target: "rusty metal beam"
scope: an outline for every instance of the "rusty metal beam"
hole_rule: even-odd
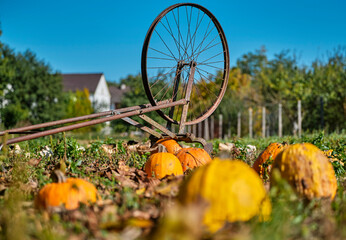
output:
[[[97,113],[83,116],[71,118],[60,120],[44,123],[34,125],[23,127],[13,129],[2,131],[0,132],[0,136],[1,136],[7,133],[11,134],[24,133],[31,130],[42,128],[59,125],[73,122],[91,119],[94,118],[101,117],[109,115],[112,115],[112,111],[107,111],[105,112]]]
[[[10,134],[15,134],[19,133],[22,134],[28,131],[37,129],[42,128],[44,128],[69,123],[91,119],[101,117],[112,115],[114,115],[114,110],[109,110],[111,111],[108,111],[97,113],[82,116],[60,120],[44,123],[29,126],[12,129],[3,131],[0,132],[0,136],[1,136],[7,133]],[[153,105],[149,104],[144,104],[142,105],[129,107],[118,109],[115,111],[118,113],[122,113],[141,109],[150,107]],[[158,103],[158,105],[166,104],[170,102],[169,100],[165,100]]]
[[[122,120],[138,128],[139,128],[144,131],[158,138],[162,138],[162,135],[154,130],[141,124],[138,122],[128,117],[124,117],[126,118],[122,118]]]
[[[145,115],[142,114],[138,116],[156,128],[167,134],[169,136],[173,138],[177,135],[176,134],[170,131],[155,121]]]
[[[44,131],[37,133],[31,134],[26,136],[22,136],[10,139],[7,141],[7,145],[19,142],[33,139],[62,132],[89,126],[106,122],[114,120],[137,115],[154,111],[165,108],[168,108],[174,106],[182,105],[186,104],[186,99],[182,99],[175,102],[163,104],[156,106],[149,107],[142,109],[132,111],[116,115],[102,118],[88,121],[58,128],[53,129]]]
[[[189,80],[188,78],[187,88],[186,92],[185,99],[187,102],[183,107],[182,115],[181,116],[179,130],[179,134],[182,134],[185,130],[185,124],[187,116],[187,113],[189,106],[191,94],[194,80],[194,75],[195,71],[196,63],[195,61],[192,61],[190,65]]]

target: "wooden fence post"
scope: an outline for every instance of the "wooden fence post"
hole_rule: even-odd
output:
[[[298,100],[298,107],[297,105],[298,111],[298,135],[299,139],[301,137],[302,129],[302,123],[301,108],[301,100]]]
[[[192,133],[195,135],[193,136],[197,136],[197,132],[196,129],[197,125],[195,124],[193,125],[192,126]]]
[[[281,137],[282,137],[282,105],[283,104],[279,103],[278,110],[278,136]]]
[[[198,137],[202,137],[202,122],[199,122],[198,125]]]
[[[239,139],[241,136],[241,112],[238,112],[237,117],[237,135]]]
[[[209,140],[209,123],[208,119],[210,118],[206,118],[204,122],[204,138],[205,140]]]
[[[252,138],[253,138],[253,112],[252,108],[250,108],[248,109],[249,113],[249,137]]]
[[[214,123],[214,115],[212,115],[210,119],[210,139],[214,139],[214,126],[215,128]]]
[[[266,108],[264,107],[262,107],[262,137],[265,138],[266,136]]]
[[[219,139],[223,139],[222,132],[223,128],[222,130],[223,126],[223,115],[221,114],[219,114]]]

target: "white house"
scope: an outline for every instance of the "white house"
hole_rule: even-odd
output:
[[[107,83],[105,79],[104,74],[100,73],[83,74],[77,73],[75,74],[62,74],[63,80],[63,87],[64,91],[71,91],[73,92],[77,90],[82,90],[85,88],[89,90],[90,96],[90,100],[96,112],[106,111],[110,110],[111,100],[111,95]]]

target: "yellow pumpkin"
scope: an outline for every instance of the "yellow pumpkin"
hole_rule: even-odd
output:
[[[97,201],[100,197],[94,185],[82,179],[74,178],[66,178],[61,171],[57,170],[53,173],[58,177],[58,182],[45,185],[39,192],[35,200],[36,206],[40,208],[49,209],[56,207],[63,207],[67,210],[73,210],[78,208],[81,203],[88,205],[89,203],[93,203]]]
[[[186,205],[196,203],[202,198],[208,205],[204,213],[203,222],[211,232],[215,232],[223,226],[225,222],[246,221],[257,215],[264,220],[268,219],[271,212],[271,204],[261,180],[256,172],[244,162],[237,160],[221,160],[217,158],[194,171],[180,189],[179,198],[180,202]]]
[[[277,155],[283,150],[286,145],[285,144],[277,143],[272,143],[268,145],[264,151],[262,151],[256,160],[253,165],[254,170],[259,174],[261,178],[264,178],[265,177],[265,173],[269,173],[271,169],[271,164],[267,161],[271,158],[273,161]],[[267,166],[263,166],[264,163],[267,163]]]
[[[328,159],[321,150],[312,144],[308,143],[302,143],[300,144],[290,145],[276,157],[273,163],[273,168],[278,169],[281,174],[281,177],[287,180],[296,191],[299,194],[309,199],[316,198],[327,198],[334,199],[337,189],[337,182],[332,164],[328,160]],[[275,184],[273,177],[270,184]]]
[[[168,153],[176,154],[183,148],[173,139],[168,138],[164,138],[157,141],[154,146],[157,146],[158,144],[162,144],[166,149]]]
[[[183,168],[184,173],[187,169],[192,169],[206,164],[212,160],[210,156],[204,149],[198,148],[182,148],[176,155],[181,163]]]
[[[154,177],[160,179],[166,176],[167,175],[182,175],[183,173],[182,167],[177,157],[171,153],[165,152],[158,152],[160,153],[155,153],[150,156],[145,165],[145,171],[148,175],[150,177]]]

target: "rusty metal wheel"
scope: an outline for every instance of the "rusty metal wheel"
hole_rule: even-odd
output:
[[[150,103],[154,106],[159,102],[165,100],[174,101],[185,98],[190,68],[193,61],[196,65],[186,125],[190,125],[195,124],[205,119],[213,113],[219,104],[226,90],[229,72],[229,51],[225,35],[218,21],[211,12],[199,5],[191,3],[182,3],[170,6],[159,14],[150,27],[146,35],[142,51],[141,65],[142,77],[145,90]],[[169,122],[177,124],[179,123],[183,107],[179,106],[169,109],[162,109],[157,111],[163,118]]]

